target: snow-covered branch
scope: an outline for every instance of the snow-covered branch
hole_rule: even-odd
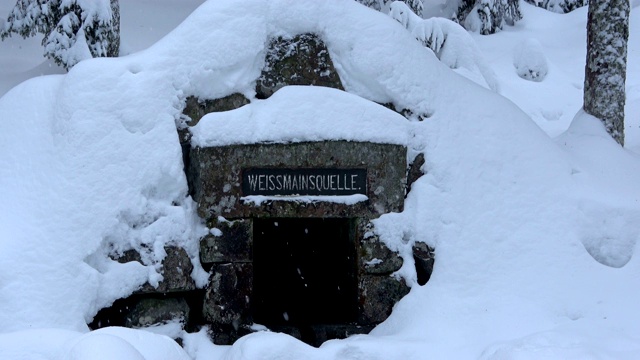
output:
[[[92,57],[107,57],[118,56],[119,50],[119,5],[118,0],[17,0],[16,4],[9,15],[3,29],[0,29],[0,35],[3,39],[15,33],[25,37],[33,36],[37,33],[45,34],[42,43],[45,49],[45,56],[68,69],[80,61]]]
[[[407,5],[400,1],[391,2],[389,15],[400,23],[411,32],[413,36],[425,46],[432,50],[438,59],[453,69],[463,68],[470,71],[479,73],[488,87],[495,92],[499,91],[499,86],[495,74],[487,64],[471,35],[460,25],[450,20],[443,18],[435,18],[423,19],[413,13]]]

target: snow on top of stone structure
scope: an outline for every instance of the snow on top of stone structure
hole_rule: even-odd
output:
[[[334,140],[358,141],[404,145],[408,143],[410,127],[408,121],[397,113],[377,104],[352,94],[331,88],[307,86],[289,86],[281,89],[267,100],[257,100],[241,108],[227,112],[211,113],[204,116],[198,124],[191,129],[193,136],[191,145],[204,147],[267,142],[277,143]]]

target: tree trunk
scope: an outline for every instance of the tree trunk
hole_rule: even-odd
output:
[[[587,30],[587,54],[585,72],[584,95],[584,111],[600,119],[604,124],[609,134],[620,144],[624,146],[624,121],[625,87],[627,55],[627,44],[629,33],[629,22],[630,4],[629,0],[593,0],[589,3]]]
[[[118,57],[120,48],[120,19],[119,0],[110,0],[110,5],[112,12],[112,30],[109,35],[109,43],[107,55],[109,57]]]

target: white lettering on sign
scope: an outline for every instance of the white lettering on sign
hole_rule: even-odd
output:
[[[287,191],[300,190],[314,190],[319,189],[331,191],[350,190],[362,190],[361,187],[356,186],[356,179],[357,175],[346,175],[336,175],[248,175],[249,182],[251,191],[264,191],[283,190]]]
[[[366,170],[362,169],[251,169],[243,171],[243,191],[245,195],[333,195],[366,194]]]

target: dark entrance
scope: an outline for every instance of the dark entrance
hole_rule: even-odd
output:
[[[254,276],[252,304],[254,321],[272,328],[285,327],[297,328],[304,340],[306,330],[316,325],[331,324],[348,324],[356,321],[357,309],[356,257],[354,235],[355,230],[354,221],[347,219],[295,218],[269,218],[267,219],[254,219]]]

